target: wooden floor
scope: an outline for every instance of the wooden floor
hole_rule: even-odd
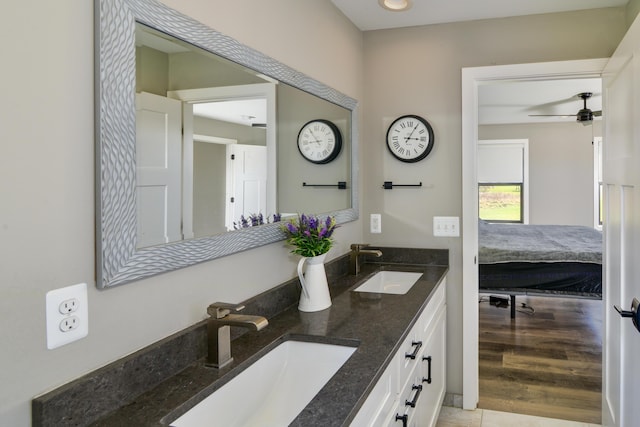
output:
[[[602,301],[597,300],[545,297],[518,296],[516,300],[517,311],[515,320],[510,319],[510,309],[489,305],[489,294],[481,294],[479,332],[479,408],[599,424],[601,420],[601,365],[602,349],[601,345]],[[522,303],[534,308],[535,312],[531,313]]]

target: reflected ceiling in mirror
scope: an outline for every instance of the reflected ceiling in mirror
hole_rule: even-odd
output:
[[[349,146],[336,160],[341,159],[348,166],[344,169],[349,187],[346,204],[329,206],[327,213],[335,215],[339,223],[357,219],[357,167],[355,163],[357,146],[357,129],[353,118],[357,107],[356,101],[216,31],[153,0],[96,0],[96,140],[97,266],[97,286],[103,288],[126,283],[281,240],[285,237],[277,224],[272,224],[141,248],[137,244],[137,214],[138,198],[136,194],[136,108],[135,104],[136,84],[136,22],[194,46],[203,51],[205,60],[209,55],[222,58],[234,66],[242,67],[259,85],[265,82],[276,83],[278,88],[289,86],[310,96],[321,98],[348,112],[341,120],[341,131],[351,138]],[[180,92],[183,88],[165,88],[171,92]]]

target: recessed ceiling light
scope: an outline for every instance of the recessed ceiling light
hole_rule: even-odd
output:
[[[379,4],[384,8],[391,11],[402,11],[406,10],[410,8],[412,4],[412,0],[379,0]]]

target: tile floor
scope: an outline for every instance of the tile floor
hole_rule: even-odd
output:
[[[525,415],[481,409],[477,409],[474,411],[468,411],[457,408],[442,406],[440,414],[436,427],[511,427],[515,426],[522,427],[595,427],[599,425],[586,423]]]

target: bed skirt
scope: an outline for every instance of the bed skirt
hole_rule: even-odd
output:
[[[594,297],[602,297],[602,265],[593,263],[563,262],[539,263],[517,262],[507,262],[509,263],[479,264],[479,290],[496,290],[507,291],[511,290],[515,293],[527,293],[527,291],[536,291],[536,293],[546,293],[562,295],[572,295]]]

